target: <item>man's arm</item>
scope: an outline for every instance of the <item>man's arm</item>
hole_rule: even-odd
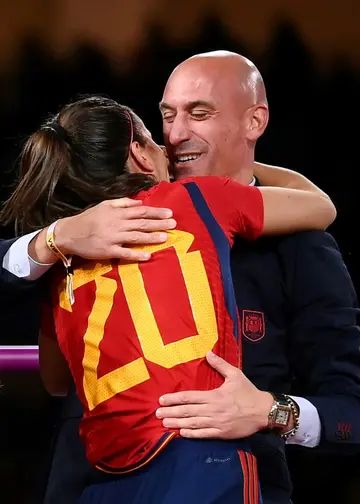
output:
[[[345,451],[360,448],[360,332],[357,322],[358,309],[354,288],[335,242],[331,236],[321,231],[301,233],[282,239],[279,256],[283,267],[283,285],[287,289],[288,309],[288,351],[289,367],[300,386],[297,390],[303,397],[294,399],[300,404],[300,429],[289,442],[304,446],[322,448],[338,452],[342,445]],[[268,394],[256,388],[240,371],[217,357],[210,356],[209,363],[224,376],[226,382],[217,390],[201,392],[181,392],[167,395],[161,399],[157,417],[164,419],[165,426],[183,429],[181,433],[187,437],[207,437],[238,438],[248,436],[266,427],[267,416],[272,403]]]
[[[141,260],[140,253],[124,245],[163,243],[167,238],[166,231],[175,227],[177,223],[171,218],[172,212],[168,209],[145,207],[138,201],[123,198],[104,202],[83,212],[82,214],[59,221],[55,228],[55,237],[57,245],[65,254],[72,254],[92,259],[124,258]],[[45,241],[46,231],[44,230],[33,236],[25,236],[17,240],[0,241],[0,295],[1,307],[0,311],[1,343],[24,344],[37,340],[39,324],[40,300],[42,288],[38,281],[56,259],[47,246]]]
[[[125,245],[160,243],[166,240],[167,236],[164,232],[175,227],[177,223],[171,218],[172,212],[168,209],[147,207],[141,205],[141,201],[122,198],[123,199],[106,201],[75,216],[60,220],[55,227],[55,235],[57,247],[66,255],[77,255],[91,259],[100,259],[117,258],[131,260],[147,260],[148,256],[140,251],[135,251]],[[7,296],[11,285],[16,290],[20,285],[28,289],[33,284],[25,282],[39,279],[58,260],[46,245],[46,229],[23,236],[17,240],[2,242],[0,250],[0,281],[7,285]],[[19,279],[26,279],[22,283]]]
[[[38,234],[41,232],[40,230],[35,232],[27,234],[16,240],[13,240],[11,245],[5,254],[2,260],[2,268],[10,273],[14,276],[20,279],[33,280],[37,280],[47,272],[57,259],[54,255],[49,259],[49,263],[38,263],[30,256],[30,244],[36,242]]]
[[[156,412],[157,417],[162,419],[165,427],[180,429],[180,433],[183,437],[196,438],[209,438],[238,439],[248,437],[268,427],[268,417],[273,401],[273,396],[269,393],[258,389],[244,374],[240,369],[231,365],[221,358],[209,352],[207,356],[208,363],[224,377],[224,383],[217,389],[206,391],[186,391],[167,394],[159,398],[160,407]],[[301,409],[299,430],[292,439],[293,444],[312,447],[317,445],[319,440],[321,427],[316,407],[306,399],[295,397]],[[290,424],[285,428],[284,432],[294,427],[292,418]]]
[[[288,331],[290,368],[298,385],[297,390],[316,407],[321,423],[321,435],[319,448],[337,451],[342,448],[349,449],[360,447],[360,330],[357,324],[358,310],[356,294],[351,279],[335,241],[329,234],[322,232],[307,232],[290,237],[282,242],[281,256],[287,281],[288,316],[290,321]]]
[[[30,283],[22,279],[24,277],[23,272],[28,263],[27,254],[27,244],[23,250],[18,250],[18,244],[19,240],[12,239],[10,240],[0,240],[0,299],[11,301],[15,304],[17,295],[21,295],[25,292],[23,291],[30,292],[35,288],[35,283],[30,281]]]

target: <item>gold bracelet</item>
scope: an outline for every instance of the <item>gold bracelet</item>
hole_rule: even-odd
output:
[[[73,305],[75,301],[73,287],[73,271],[71,263],[72,263],[72,257],[66,257],[57,246],[55,240],[55,228],[58,221],[56,221],[48,227],[46,235],[46,243],[49,249],[57,258],[61,260],[65,268],[66,272],[66,290],[68,299],[71,305]]]

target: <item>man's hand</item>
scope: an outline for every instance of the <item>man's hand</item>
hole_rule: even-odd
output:
[[[166,231],[175,228],[176,223],[172,218],[172,211],[168,209],[143,206],[141,201],[122,198],[114,200],[105,201],[75,216],[63,219],[58,222],[55,229],[56,244],[63,253],[76,255],[89,259],[103,259],[116,258],[137,261],[142,261],[150,259],[150,254],[140,251],[136,251],[124,245],[146,245],[166,242],[167,236]]]
[[[217,389],[209,391],[187,391],[164,395],[158,400],[161,406],[156,413],[157,417],[162,419],[164,427],[179,429],[182,436],[189,438],[213,438],[230,439],[245,438],[268,426],[268,417],[273,401],[271,394],[258,390],[245,376],[239,369],[229,364],[221,358],[209,352],[206,357],[209,364],[221,374],[225,379],[224,383]]]

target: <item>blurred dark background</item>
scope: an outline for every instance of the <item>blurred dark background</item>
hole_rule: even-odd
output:
[[[358,126],[360,115],[360,4],[352,5],[348,2],[298,1],[255,2],[245,8],[234,0],[222,1],[220,6],[204,1],[186,1],[178,5],[162,1],[92,1],[0,0],[0,201],[6,198],[16,175],[16,161],[22,141],[48,114],[79,94],[90,93],[105,94],[132,107],[143,119],[157,141],[161,142],[161,124],[158,106],[164,85],[172,69],[185,58],[199,52],[218,49],[226,49],[239,52],[253,60],[264,76],[270,107],[270,124],[257,149],[257,160],[294,169],[308,176],[330,194],[338,208],[338,218],[330,230],[337,240],[358,292],[360,287],[359,248],[356,237],[358,213]],[[0,504],[39,504],[50,462],[52,437],[62,402],[48,397],[42,388],[38,376],[31,374],[5,374],[0,372],[3,387],[0,391]],[[360,454],[334,457],[321,455],[314,451],[292,448],[288,453],[295,486],[293,503],[360,503]],[[37,334],[29,322],[31,315],[18,306],[19,320],[16,326],[8,327],[0,321],[0,345],[36,344]],[[0,229],[0,238],[13,236],[12,229]]]

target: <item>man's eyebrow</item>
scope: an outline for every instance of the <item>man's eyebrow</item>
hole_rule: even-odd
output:
[[[206,107],[206,108],[215,110],[215,105],[210,102],[203,100],[196,100],[186,104],[185,109],[188,111],[195,109],[193,108],[202,107]],[[175,108],[165,102],[160,102],[159,106],[160,110],[175,110]]]
[[[186,109],[189,110],[191,110],[198,107],[203,107],[216,110],[215,109],[215,105],[208,101],[202,100],[198,100],[190,102],[186,105]]]
[[[174,110],[174,108],[172,107],[167,103],[163,101],[159,103],[159,107],[160,111],[163,110]]]

